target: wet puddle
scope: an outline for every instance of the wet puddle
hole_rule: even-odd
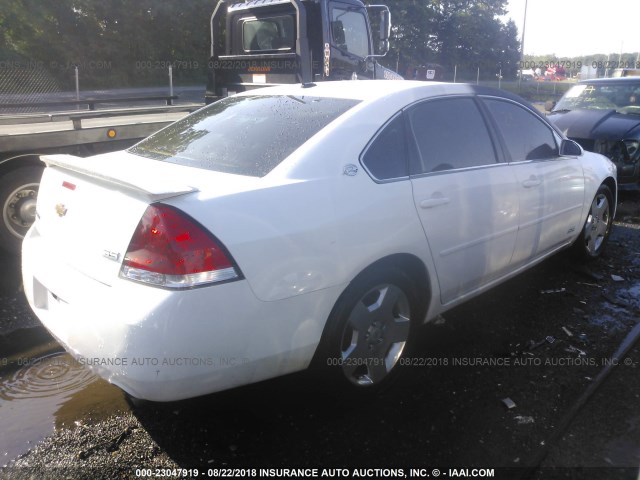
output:
[[[18,456],[25,453],[38,442],[58,429],[81,423],[85,424],[102,419],[115,412],[129,410],[122,391],[97,377],[86,367],[79,364],[55,342],[51,342],[5,359],[0,359],[0,467],[5,465]]]
[[[602,312],[597,315],[593,315],[589,317],[589,322],[594,325],[602,326],[608,329],[612,328],[625,330],[629,324],[628,319],[634,317],[634,310],[640,309],[640,282],[629,282],[623,279],[621,283],[610,290],[601,295],[605,300],[602,304]]]
[[[627,299],[630,303],[637,308],[640,308],[640,282],[633,284],[623,291],[623,297]]]

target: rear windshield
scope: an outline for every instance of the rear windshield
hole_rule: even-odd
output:
[[[291,50],[295,46],[294,25],[293,17],[289,15],[259,19],[249,19],[244,22],[242,27],[243,33],[243,49],[247,52],[258,52],[267,50]]]
[[[325,126],[358,103],[358,100],[296,96],[243,96],[226,98],[200,110],[171,125],[130,148],[130,153],[158,160],[221,172],[260,177],[266,175],[294,151]]]

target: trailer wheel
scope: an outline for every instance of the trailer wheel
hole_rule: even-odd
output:
[[[32,166],[20,168],[0,176],[0,205],[2,209],[2,222],[0,222],[0,247],[11,253],[20,253],[22,241],[26,233],[35,220],[36,212],[36,201],[43,167]]]

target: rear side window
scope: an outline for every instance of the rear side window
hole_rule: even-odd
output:
[[[411,175],[495,164],[496,160],[494,147],[482,115],[472,98],[448,98],[428,101],[418,104],[408,112],[413,135],[418,150],[411,160]]]
[[[198,111],[171,125],[130,148],[129,153],[177,164],[221,172],[260,177],[268,173],[310,138],[339,116],[357,104],[358,100],[313,97],[275,96],[239,96],[224,99]]]
[[[362,162],[365,167],[374,178],[378,180],[389,180],[406,177],[408,176],[408,164],[406,150],[406,140],[403,114],[399,114],[382,128],[366,150],[362,158]]]
[[[507,101],[488,98],[483,99],[494,119],[501,133],[512,161],[519,161],[554,158],[558,156],[558,150],[552,130],[540,119],[534,114],[519,106]]]

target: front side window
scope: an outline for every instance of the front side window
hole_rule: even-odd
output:
[[[247,19],[242,23],[243,48],[245,52],[256,52],[276,50],[292,50],[295,46],[294,23],[293,17],[289,15],[257,19]]]
[[[408,177],[408,166],[406,150],[406,139],[403,114],[399,114],[382,128],[366,150],[362,158],[362,163],[371,175],[378,180],[389,180]]]
[[[484,100],[501,133],[512,161],[537,160],[554,158],[558,156],[558,148],[552,130],[539,118],[527,110],[513,103],[502,100],[485,98]]]
[[[331,28],[334,45],[342,51],[348,52],[363,58],[369,55],[369,37],[366,19],[362,11],[351,8],[338,6],[333,5],[331,17]]]
[[[417,149],[411,160],[411,175],[496,164],[496,159],[494,147],[482,115],[473,99],[466,97],[431,100],[423,102],[410,109],[409,116],[412,131]]]
[[[227,173],[261,177],[267,174],[310,138],[335,119],[357,104],[358,100],[297,96],[265,96],[258,95],[229,97],[208,106],[167,127],[130,148],[129,152],[140,156],[182,165]]]

